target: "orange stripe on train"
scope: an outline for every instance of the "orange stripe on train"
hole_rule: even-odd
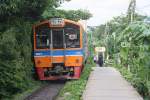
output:
[[[52,67],[51,63],[65,63],[63,64],[67,67],[68,66],[82,66],[83,58],[82,56],[65,56],[67,57],[62,56],[58,57],[60,56],[54,57],[49,57],[51,56],[47,57],[35,57],[35,63],[36,67]]]

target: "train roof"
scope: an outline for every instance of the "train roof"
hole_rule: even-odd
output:
[[[60,18],[66,23],[69,23],[79,26],[83,28],[82,24],[78,22],[77,22],[67,19]],[[51,19],[47,20],[45,20],[33,25],[33,27],[37,27],[44,24],[49,23],[50,23],[50,21]]]

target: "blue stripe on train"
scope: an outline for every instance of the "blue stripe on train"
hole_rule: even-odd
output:
[[[64,50],[66,51],[60,50],[53,50],[52,52],[49,50],[42,50],[40,51],[34,51],[34,56],[61,56],[68,55],[66,56],[77,55],[81,55],[82,57],[83,54],[83,50]],[[51,53],[52,53],[52,54],[51,55]]]

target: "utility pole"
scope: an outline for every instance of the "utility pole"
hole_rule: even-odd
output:
[[[103,34],[107,35],[108,25],[106,22],[105,29],[105,33]]]
[[[131,0],[128,8],[127,14],[128,18],[128,20],[131,24],[134,20],[135,14],[136,4],[136,0]]]
[[[135,14],[136,4],[136,0],[131,0],[129,5],[127,13],[128,21],[130,23],[132,23],[135,19]],[[130,67],[128,63],[128,67],[127,67],[130,72]],[[130,61],[130,57],[126,60]],[[129,55],[129,54],[128,53],[128,55]]]

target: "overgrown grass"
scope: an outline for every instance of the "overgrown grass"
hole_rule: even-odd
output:
[[[23,100],[30,95],[35,91],[41,87],[42,87],[43,84],[40,82],[34,82],[32,86],[33,87],[31,87],[27,90],[21,93],[17,93],[17,94],[13,96],[11,100]]]
[[[135,74],[130,72],[126,67],[119,65],[112,65],[114,66],[118,69],[125,79],[128,81],[134,86],[141,96],[143,96],[144,100],[150,100],[150,81],[148,81],[145,83],[146,82],[142,80],[144,79],[140,79],[142,78],[136,76]]]
[[[81,100],[81,97],[85,88],[89,75],[91,71],[91,67],[95,66],[94,65],[93,60],[92,62],[92,58],[89,58],[87,64],[85,66],[80,79],[78,80],[74,80],[68,81],[61,91],[60,92],[57,98],[57,100]]]
[[[131,84],[143,98],[145,100],[150,100],[150,81],[146,81],[141,78],[141,77],[136,75],[135,73],[131,72],[128,68],[123,65],[120,64],[122,63],[116,63],[115,60],[110,59],[112,60],[108,61],[109,64],[117,69],[118,69],[121,74],[127,81],[131,83]]]

